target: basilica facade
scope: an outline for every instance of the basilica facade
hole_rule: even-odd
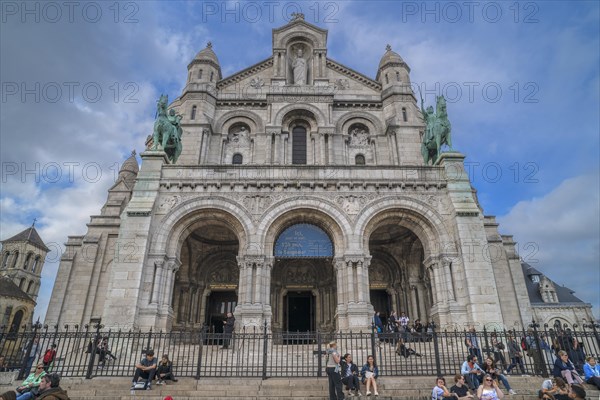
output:
[[[327,31],[304,21],[299,14],[290,23],[273,31],[272,55],[228,77],[223,77],[216,53],[210,43],[189,63],[185,89],[168,107],[181,116],[181,152],[175,162],[149,139],[139,170],[135,154],[125,162],[100,215],[92,216],[85,236],[69,236],[45,322],[80,325],[99,319],[106,327],[173,330],[220,329],[225,312],[233,311],[239,328],[266,325],[273,331],[368,331],[374,312],[405,311],[413,320],[434,321],[439,326],[522,326],[535,317],[522,267],[511,236],[500,235],[494,217],[484,216],[464,167],[464,155],[454,151],[443,152],[432,166],[424,163],[421,148],[425,124],[410,83],[410,67],[389,45],[383,53],[374,79],[327,57]]]

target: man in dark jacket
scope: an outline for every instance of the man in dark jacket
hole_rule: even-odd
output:
[[[70,400],[68,396],[66,391],[59,387],[60,381],[60,375],[53,373],[52,374],[48,374],[43,377],[39,389],[39,396],[35,399],[40,400],[42,399],[47,400]]]
[[[235,318],[231,312],[227,312],[227,318],[224,322],[224,327],[223,325],[224,332],[223,349],[227,349],[229,347],[230,341],[234,328],[235,322]]]
[[[342,378],[342,383],[348,387],[349,392],[349,396],[361,396],[360,391],[360,382],[358,376],[358,369],[357,365],[353,363],[352,354],[346,353],[342,358],[340,362],[340,370]]]

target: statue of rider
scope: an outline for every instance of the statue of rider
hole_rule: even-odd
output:
[[[436,118],[436,115],[432,106],[428,106],[426,110],[424,107],[424,102],[421,96],[421,110],[423,118],[426,124],[425,132],[423,138],[423,143],[426,144],[430,142],[430,141],[434,139],[434,133],[433,131]]]
[[[174,127],[177,133],[177,140],[180,141],[182,136],[182,130],[180,122],[182,120],[183,116],[179,114],[176,114],[174,109],[170,109],[167,117],[169,121]]]

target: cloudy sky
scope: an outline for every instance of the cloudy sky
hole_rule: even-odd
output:
[[[6,2],[1,2],[0,41],[0,118],[2,175],[0,197],[0,238],[7,238],[26,228],[35,217],[40,234],[52,250],[44,267],[43,282],[36,314],[44,318],[66,236],[84,234],[90,215],[98,214],[119,167],[133,149],[142,150],[145,137],[151,133],[156,100],[161,92],[173,99],[180,94],[185,82],[189,60],[211,40],[225,76],[271,56],[271,30],[288,22],[291,12],[304,12],[307,21],[329,30],[328,56],[373,78],[387,43],[411,66],[411,80],[422,89],[427,103],[433,103],[435,94],[445,94],[453,129],[454,148],[464,153],[471,178],[486,214],[497,216],[501,233],[515,235],[522,258],[558,282],[575,290],[578,297],[593,304],[595,316],[600,316],[600,214],[599,210],[600,8],[596,1],[453,2],[333,1],[260,2],[212,1],[168,2]]]

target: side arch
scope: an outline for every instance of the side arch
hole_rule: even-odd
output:
[[[234,110],[226,113],[219,118],[214,125],[214,132],[221,133],[227,132],[228,127],[237,122],[246,122],[250,127],[252,134],[265,132],[265,126],[262,118],[257,114],[251,111],[243,110]]]
[[[365,123],[369,129],[372,135],[380,135],[385,133],[385,130],[380,120],[367,113],[359,111],[353,111],[342,115],[336,123],[335,130],[337,132],[346,132],[348,128],[352,123],[356,122],[360,122]]]
[[[367,254],[369,247],[369,239],[374,230],[383,222],[395,222],[413,231],[423,245],[426,259],[429,256],[436,256],[442,253],[457,254],[456,245],[447,231],[440,215],[426,203],[409,197],[402,196],[396,197],[386,197],[378,200],[371,204],[357,216],[354,236],[362,239],[361,247]]]
[[[181,203],[167,214],[161,223],[161,229],[152,239],[149,254],[163,254],[173,258],[180,253],[183,242],[187,236],[199,226],[205,223],[208,218],[223,222],[235,232],[238,237],[240,252],[243,252],[248,244],[248,237],[253,225],[251,216],[236,203],[229,199],[221,197],[212,197],[208,199],[191,199]]]

